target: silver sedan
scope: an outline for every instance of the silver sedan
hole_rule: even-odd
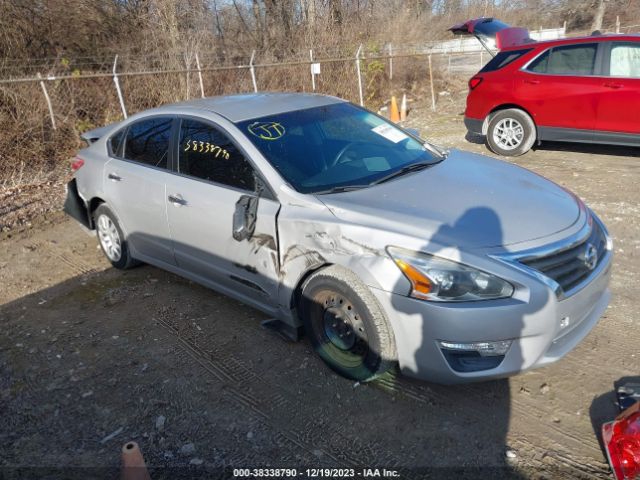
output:
[[[406,374],[441,383],[455,383],[504,377],[558,360],[576,346],[596,324],[608,305],[612,245],[604,225],[584,203],[564,188],[518,166],[462,151],[448,152],[366,110],[335,97],[303,94],[251,94],[197,100],[144,111],[122,122],[84,134],[90,146],[80,151],[74,163],[75,177],[69,185],[65,210],[89,229],[95,229],[101,248],[114,267],[124,269],[145,262],[188,278],[240,300],[264,312],[272,319],[264,323],[296,339],[304,332],[321,358],[335,371],[352,379],[367,380],[397,366]]]

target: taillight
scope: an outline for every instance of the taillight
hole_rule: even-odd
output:
[[[71,164],[71,168],[74,172],[80,169],[84,164],[85,163],[83,159],[79,157],[75,157],[75,158]]]
[[[483,80],[482,77],[473,77],[469,80],[468,85],[470,90],[472,90],[476,88],[482,81]]]
[[[635,480],[640,479],[640,403],[639,401],[619,415],[614,421],[604,424],[602,428],[603,440],[609,461],[615,476],[616,480]]]

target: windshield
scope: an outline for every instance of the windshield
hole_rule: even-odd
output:
[[[371,185],[412,164],[432,164],[442,160],[441,156],[425,147],[420,141],[380,117],[349,103],[339,103],[320,107],[283,113],[241,122],[237,125],[275,168],[298,191],[304,193],[320,193],[347,187],[359,188]]]

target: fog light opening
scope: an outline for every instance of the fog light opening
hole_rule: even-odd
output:
[[[495,341],[464,343],[444,341],[439,341],[438,343],[445,358],[449,365],[454,371],[461,372],[474,372],[493,369],[499,366],[503,360],[512,343],[512,340]]]

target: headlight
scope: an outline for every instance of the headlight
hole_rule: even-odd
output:
[[[512,285],[504,280],[491,274],[448,260],[420,252],[415,252],[394,247],[386,247],[389,254],[412,285],[411,297],[427,300],[451,302],[483,300],[510,297],[513,293],[514,289]]]

